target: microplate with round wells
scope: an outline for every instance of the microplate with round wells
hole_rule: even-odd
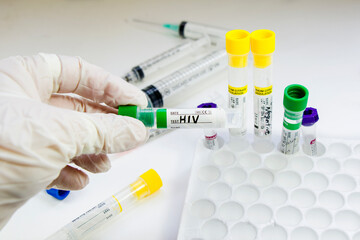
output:
[[[277,143],[281,140],[274,137],[272,141],[262,140],[255,141],[248,139],[233,139],[225,144],[221,149],[215,151],[205,148],[202,140],[198,141],[178,236],[179,240],[217,239],[248,240],[351,240],[360,240],[360,141],[355,141],[324,139],[318,141],[318,151],[317,156],[309,156],[301,151],[292,155],[284,155],[278,150]]]

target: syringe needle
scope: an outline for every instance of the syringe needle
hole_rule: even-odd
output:
[[[174,31],[178,31],[179,30],[179,26],[178,24],[164,23],[163,24],[161,23],[144,20],[138,19],[129,19],[130,23],[131,21],[136,23],[149,25],[154,26],[160,26]]]
[[[179,25],[175,24],[172,24],[166,23],[162,25],[163,27],[174,31],[178,31],[179,29]]]
[[[138,19],[131,19],[131,21],[144,24],[153,25],[160,26],[163,24],[159,23],[150,21]]]

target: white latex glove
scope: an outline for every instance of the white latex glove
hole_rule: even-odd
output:
[[[14,212],[29,199],[40,191],[53,186],[59,189],[76,190],[85,187],[89,181],[87,175],[82,171],[67,165],[72,162],[89,171],[97,173],[107,171],[111,166],[106,154],[125,151],[133,148],[145,142],[147,138],[147,132],[143,124],[135,119],[116,115],[116,106],[129,104],[146,106],[147,100],[144,93],[120,78],[110,74],[102,69],[86,62],[79,58],[58,56],[47,54],[41,54],[31,57],[12,57],[0,61],[0,229],[4,226]],[[74,97],[61,93],[73,93],[79,95]]]

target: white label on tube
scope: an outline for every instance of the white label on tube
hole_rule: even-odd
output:
[[[246,95],[240,95],[240,96],[229,94],[229,108],[242,108],[242,106],[246,104]]]
[[[226,124],[226,120],[225,111],[222,109],[167,109],[167,128],[175,129],[178,128],[215,128],[224,127]]]
[[[265,96],[261,96],[254,94],[254,121],[255,135],[258,136],[266,136],[271,134],[272,130],[272,95]]]
[[[206,147],[213,150],[218,149],[218,145],[217,134],[215,130],[211,129],[208,129],[204,131],[205,133],[205,147]]]
[[[293,154],[299,151],[299,145],[300,131],[298,130],[289,130],[283,127],[282,132],[281,140],[280,145],[280,151],[285,154]]]
[[[234,108],[238,109],[241,114],[240,119],[241,117],[242,127],[240,128],[233,129],[235,128],[230,129],[230,133],[236,135],[244,135],[246,132],[246,101],[247,89],[247,85],[240,87],[234,87],[230,85],[228,85],[229,99],[229,108]]]
[[[93,230],[101,225],[106,222],[112,219],[112,218],[120,213],[120,208],[114,199],[109,199],[100,203],[78,217],[76,218],[70,223],[64,227],[68,235],[72,236],[76,238],[81,238],[87,234],[88,232]]]
[[[305,135],[303,139],[304,139],[304,143],[303,148],[305,149],[303,149],[305,153],[312,156],[316,156],[317,154],[317,148],[316,137],[312,135]]]

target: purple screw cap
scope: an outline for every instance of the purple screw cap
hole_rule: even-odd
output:
[[[318,114],[317,109],[309,107],[307,108],[306,108],[303,114],[302,125],[305,126],[311,126],[315,124],[319,119],[319,118]]]
[[[197,106],[197,108],[217,108],[217,104],[215,103],[210,102],[208,103],[203,103]]]

